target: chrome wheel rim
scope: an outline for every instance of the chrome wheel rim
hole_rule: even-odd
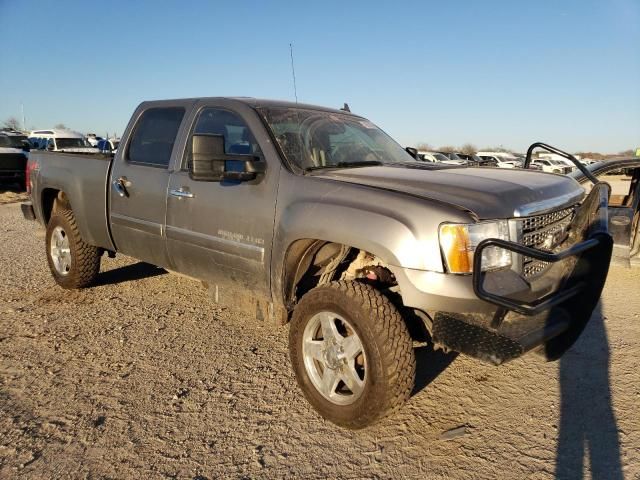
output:
[[[361,340],[351,325],[341,316],[333,312],[323,311],[314,315],[306,325],[303,335],[302,353],[306,372],[315,388],[324,398],[337,405],[348,405],[354,403],[363,393],[367,379],[367,364],[366,355]]]
[[[50,254],[54,268],[58,274],[64,276],[69,274],[71,266],[71,256],[68,236],[62,227],[58,226],[54,228],[54,229],[51,235],[50,244]]]

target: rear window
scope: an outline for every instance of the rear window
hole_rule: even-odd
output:
[[[56,144],[58,149],[75,148],[82,148],[88,146],[84,139],[80,138],[56,138]]]
[[[170,107],[166,108],[155,108],[145,111],[137,122],[128,150],[128,162],[152,166],[165,167],[169,165],[174,143],[184,114],[184,109],[180,107]]]

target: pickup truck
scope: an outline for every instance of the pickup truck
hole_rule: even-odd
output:
[[[23,188],[25,179],[24,177],[29,148],[27,137],[19,133],[9,132],[0,132],[0,182],[18,182]]]
[[[599,299],[608,271],[613,243],[607,229],[608,184],[596,182],[589,194],[574,180],[565,176],[517,169],[504,170],[447,165],[419,161],[366,118],[347,112],[303,104],[245,98],[201,98],[144,102],[134,112],[115,155],[32,152],[27,170],[31,202],[22,205],[24,217],[38,220],[46,228],[45,243],[49,267],[56,282],[65,289],[90,287],[99,274],[101,255],[121,253],[204,282],[219,302],[235,303],[241,294],[249,297],[256,315],[277,325],[289,324],[290,361],[303,395],[322,416],[340,426],[355,429],[369,426],[407,402],[414,388],[416,364],[413,343],[429,341],[434,348],[458,352],[498,365],[535,350],[549,360],[557,359],[578,339]]]
[[[618,191],[614,188],[609,200],[609,210],[608,214],[609,230],[614,242],[612,256],[612,264],[625,267],[635,267],[640,266],[640,157],[633,158],[618,158],[606,161],[592,163],[586,166],[587,170],[595,177],[599,178],[613,173],[622,175],[618,182]],[[589,179],[579,170],[575,170],[569,175],[579,183],[584,184],[587,191],[590,186]]]

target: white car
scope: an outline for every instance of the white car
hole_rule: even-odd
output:
[[[511,169],[516,167],[517,160],[510,160],[506,160],[505,157],[493,155],[486,155],[480,153],[478,155],[483,161],[487,165],[494,166],[500,168],[507,168]]]
[[[421,160],[428,162],[440,163],[452,165],[464,165],[467,163],[462,160],[453,160],[449,158],[445,155],[441,153],[437,152],[422,151],[418,151],[418,155]]]
[[[88,143],[93,147],[97,147],[100,141],[104,140],[104,138],[97,135],[93,133],[89,133],[85,137]]]
[[[537,165],[541,167],[544,172],[560,174],[567,174],[571,172],[574,168],[566,165],[558,160],[544,159],[537,159],[532,162],[533,165]]]

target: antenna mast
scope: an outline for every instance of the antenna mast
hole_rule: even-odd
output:
[[[296,80],[294,64],[293,50],[292,43],[289,44],[290,48],[291,65],[292,73],[294,90],[294,94],[296,103],[298,103],[297,91]]]

